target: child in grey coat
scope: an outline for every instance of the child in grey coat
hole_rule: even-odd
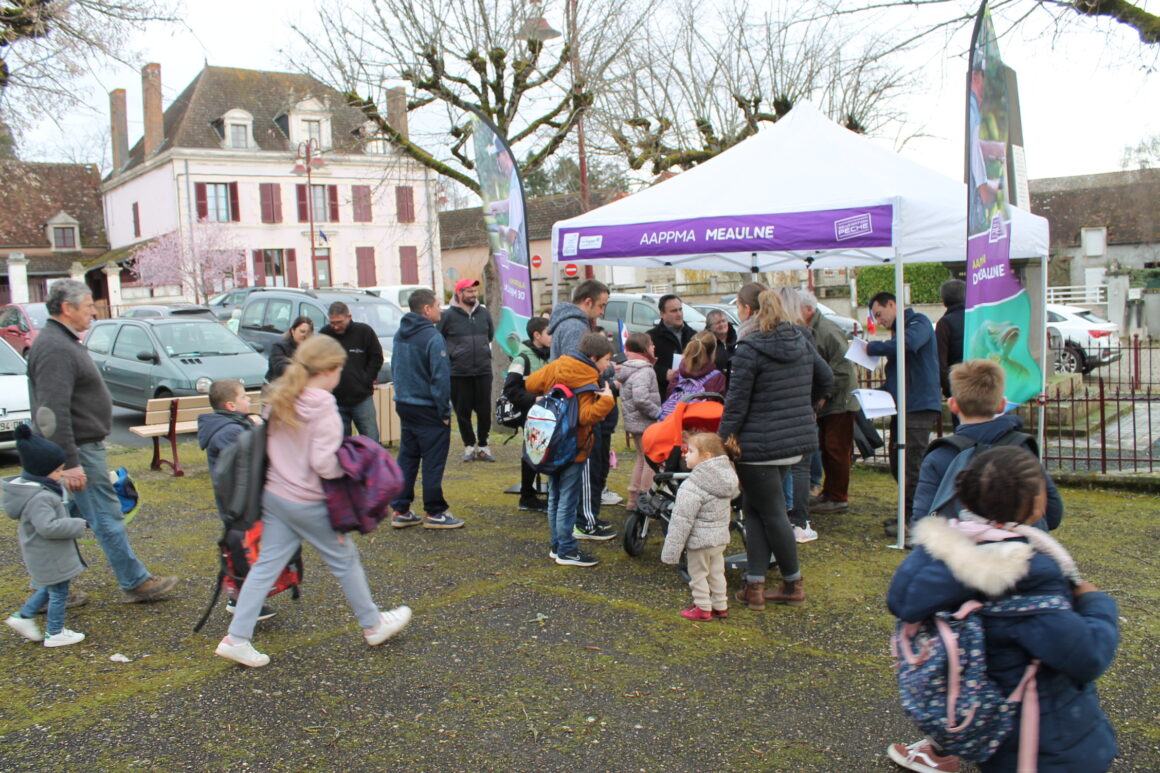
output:
[[[62,449],[51,441],[32,434],[27,424],[16,429],[17,447],[23,471],[21,475],[3,480],[3,505],[10,517],[20,521],[18,530],[22,554],[35,592],[17,612],[6,619],[5,624],[27,639],[43,643],[47,647],[67,646],[84,640],[85,635],[64,627],[65,612],[71,580],[85,570],[86,565],[80,554],[76,539],[84,534],[87,524],[83,519],[68,517],[64,507],[61,479],[66,457]],[[34,618],[47,600],[46,633],[42,633]]]
[[[620,391],[623,425],[625,430],[632,438],[638,452],[628,491],[627,510],[635,510],[639,494],[650,490],[653,479],[652,469],[647,465],[641,441],[643,433],[657,419],[661,406],[660,394],[653,365],[655,361],[653,341],[646,333],[633,333],[626,339],[625,346],[626,361],[617,366],[616,380],[621,384]]]
[[[738,478],[721,440],[715,433],[690,433],[686,438],[684,460],[692,472],[678,489],[661,557],[665,564],[677,564],[682,550],[687,549],[690,584],[694,605],[680,612],[682,617],[696,622],[728,618],[724,556],[724,551],[730,540],[729,528],[732,501],[738,494]]]

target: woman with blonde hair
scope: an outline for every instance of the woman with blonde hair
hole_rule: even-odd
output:
[[[716,367],[716,354],[717,340],[712,332],[703,331],[696,334],[685,347],[680,364],[669,383],[668,395],[659,413],[658,420],[662,420],[672,413],[682,396],[690,394],[709,392],[724,394],[727,384],[725,375]]]
[[[313,336],[300,343],[282,376],[271,386],[267,399],[271,412],[268,420],[266,485],[262,495],[262,532],[260,553],[240,592],[229,631],[216,648],[217,655],[251,667],[266,666],[270,657],[256,650],[250,642],[259,611],[279,573],[305,540],[317,550],[339,582],[370,646],[379,645],[406,627],[412,612],[406,605],[381,613],[372,598],[354,540],[332,530],[321,480],[344,476],[336,455],[344,436],[333,389],[338,383],[347,352],[330,336]]]
[[[753,610],[763,610],[766,602],[801,605],[805,598],[794,533],[787,516],[783,486],[790,467],[818,447],[813,405],[832,387],[833,375],[827,363],[819,356],[811,340],[792,323],[777,291],[761,291],[754,330],[739,341],[731,364],[732,372],[718,434],[735,448],[738,475],[743,493],[743,510],[746,527],[747,566],[744,587],[735,597]],[[781,575],[781,583],[775,590],[764,590],[772,552]]]

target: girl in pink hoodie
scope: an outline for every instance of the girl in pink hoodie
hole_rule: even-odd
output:
[[[410,620],[412,610],[404,606],[382,613],[372,599],[356,545],[350,537],[332,530],[321,480],[343,476],[336,454],[343,438],[341,422],[332,390],[338,383],[347,352],[330,336],[314,336],[301,343],[281,378],[271,385],[267,399],[271,408],[267,444],[268,472],[262,498],[262,549],[239,594],[229,632],[216,648],[217,655],[251,667],[266,666],[270,657],[256,650],[250,642],[259,611],[279,573],[305,540],[317,550],[337,578],[370,646],[380,644],[403,629]]]

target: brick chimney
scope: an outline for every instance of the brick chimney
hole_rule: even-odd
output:
[[[146,161],[160,149],[164,138],[163,133],[163,118],[161,84],[161,69],[159,63],[148,63],[142,69],[142,91],[144,122],[143,149]]]
[[[128,137],[126,95],[125,89],[114,89],[110,94],[110,112],[113,165],[114,172],[124,169],[128,161]]]
[[[402,87],[396,87],[388,90],[387,97],[387,123],[398,131],[405,139],[409,138],[406,90]]]

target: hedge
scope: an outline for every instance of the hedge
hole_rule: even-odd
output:
[[[940,303],[939,289],[942,282],[952,277],[950,272],[942,263],[928,263],[904,266],[904,282],[910,285],[910,303],[915,304]],[[895,292],[894,268],[891,264],[859,268],[856,273],[856,282],[859,306],[864,307],[868,306],[870,298],[882,291]]]

